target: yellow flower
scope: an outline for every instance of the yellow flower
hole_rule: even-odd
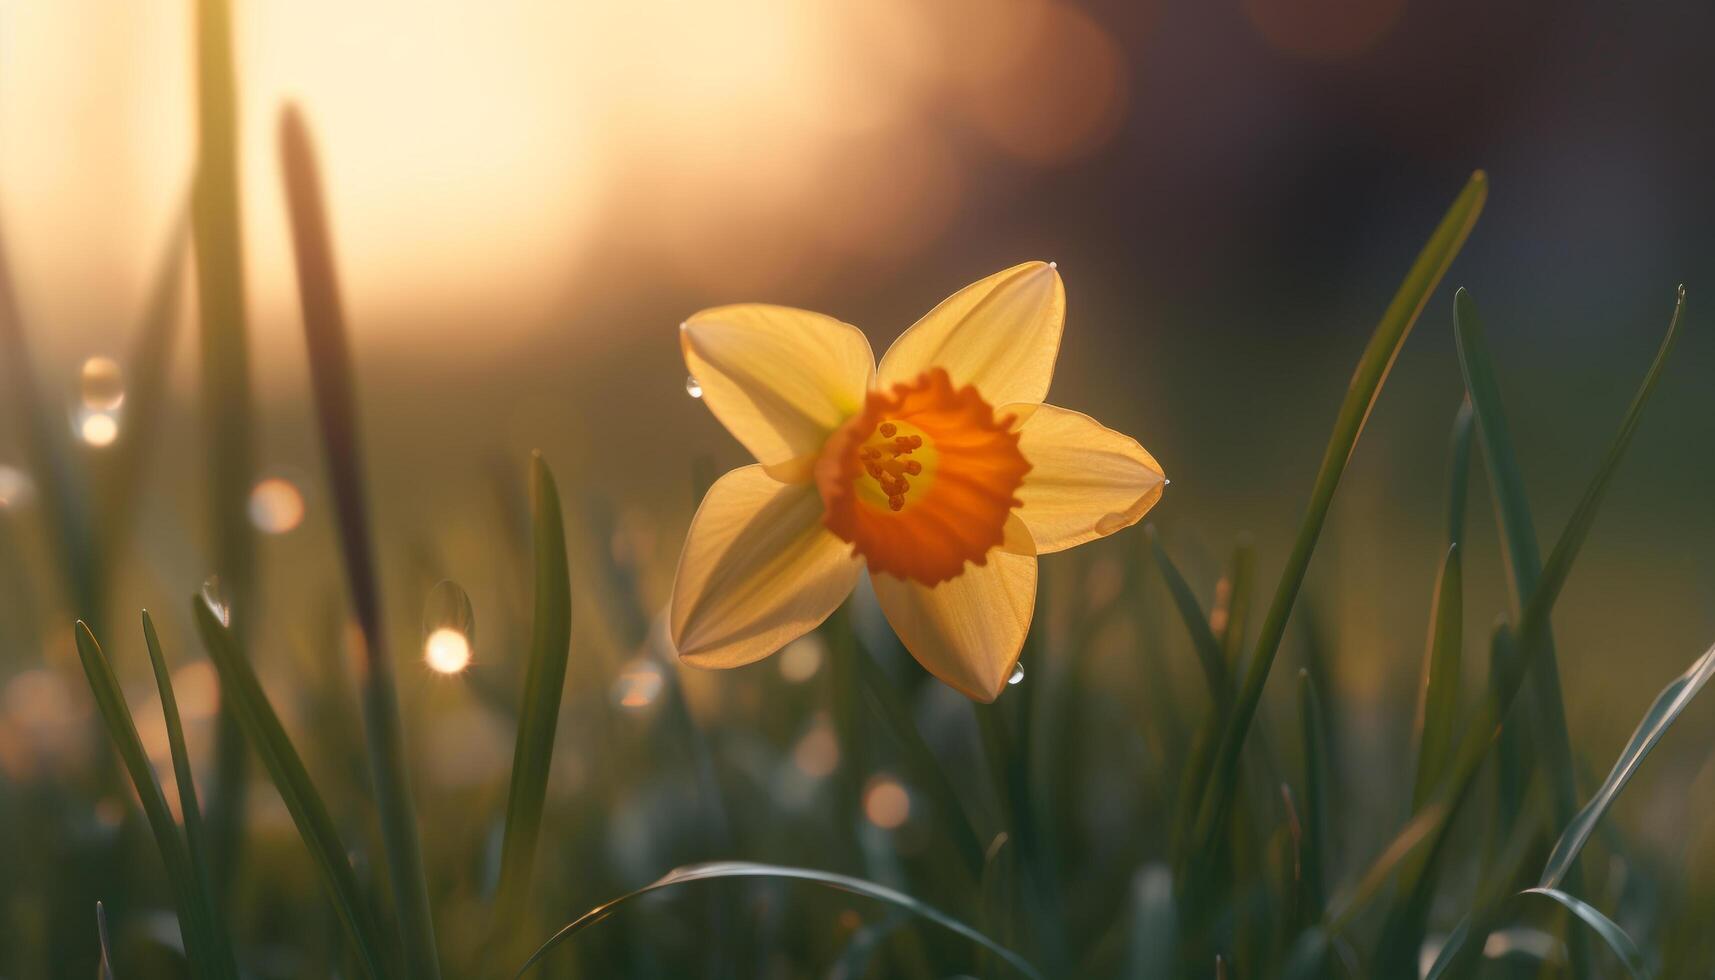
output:
[[[1136,523],[1160,497],[1165,481],[1160,465],[1137,442],[1081,414],[1045,404],[1066,314],[1064,288],[1054,264],[1031,261],[992,275],[949,297],[902,335],[877,365],[863,332],[828,316],[778,306],[740,305],[704,310],[681,326],[681,344],[687,365],[712,413],[758,460],[715,481],[692,521],[678,568],[670,609],[670,636],[684,662],[726,669],[758,661],[820,624],[849,594],[866,564],[882,610],[908,650],[930,673],[975,700],[992,701],[1002,690],[1018,658],[1035,606],[1037,556],[1082,544]]]

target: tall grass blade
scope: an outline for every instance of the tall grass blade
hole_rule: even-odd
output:
[[[1564,831],[1550,854],[1539,883],[1540,888],[1559,888],[1597,825],[1654,747],[1715,673],[1715,645],[1711,647],[1681,675],[1663,689],[1646,712],[1606,778]]]
[[[188,857],[199,887],[199,896],[206,904],[204,914],[208,917],[212,939],[218,943],[222,962],[232,962],[231,940],[218,907],[213,900],[212,874],[208,861],[208,847],[191,764],[171,676],[150,614],[145,610],[141,614],[144,637],[161,700],[171,759],[181,806]]]
[[[531,483],[534,514],[534,616],[510,782],[492,934],[496,939],[521,924],[533,872],[567,666],[571,633],[571,591],[563,523],[556,482],[539,452],[531,457]]]
[[[239,130],[230,0],[195,0],[197,153],[192,208],[200,318],[200,404],[208,465],[206,503],[211,522],[212,568],[231,592],[240,616],[247,615],[254,576],[254,543],[247,517],[247,502],[255,470],[253,400],[249,380],[249,359],[239,176]],[[224,710],[217,724],[216,779],[211,797],[210,830],[218,892],[224,895],[235,872],[241,832],[246,767],[236,723]],[[246,634],[243,618],[236,621],[241,648]]]
[[[1302,522],[1278,586],[1262,622],[1254,656],[1250,659],[1202,793],[1194,835],[1205,853],[1226,823],[1226,817],[1236,790],[1240,754],[1340,479],[1389,371],[1414,323],[1467,237],[1481,211],[1487,194],[1486,174],[1474,173],[1430,238],[1387,309],[1365,349],[1338,414]]]
[[[1517,623],[1541,580],[1541,560],[1535,530],[1507,423],[1495,367],[1479,317],[1468,293],[1462,288],[1455,294],[1454,313],[1456,347],[1476,421],[1477,433],[1489,477],[1509,583],[1513,619]],[[1527,764],[1534,761],[1547,775],[1554,826],[1565,826],[1577,808],[1573,758],[1550,626],[1546,620],[1534,640],[1542,649],[1533,675],[1535,685],[1527,694],[1530,711],[1525,716],[1534,719],[1534,745],[1518,744]],[[1581,936],[1571,942],[1575,975],[1588,976],[1588,952]],[[1513,805],[1503,807],[1503,832],[1522,789],[1515,784],[1503,785],[1503,805],[1511,796]],[[1577,869],[1573,869],[1571,888],[1579,887]]]
[[[1680,287],[1668,331],[1620,426],[1543,567],[1543,575],[1515,631],[1502,627],[1497,633],[1497,642],[1515,643],[1520,655],[1500,658],[1508,665],[1494,680],[1475,717],[1468,724],[1447,774],[1430,803],[1438,808],[1443,818],[1450,815],[1467,793],[1498,734],[1500,722],[1513,705],[1534,651],[1542,648],[1534,642],[1549,615],[1593,523],[1603,497],[1640,423],[1642,412],[1656,386],[1679,333],[1685,299],[1684,288]],[[1415,847],[1430,838],[1421,833],[1414,818],[1384,850],[1383,859],[1389,858],[1401,846]]]
[[[1213,702],[1219,714],[1224,715],[1231,699],[1231,694],[1226,655],[1221,642],[1214,634],[1194,592],[1160,543],[1159,536],[1153,525],[1146,525],[1144,530],[1151,552],[1174,604],[1189,634]]]
[[[211,918],[212,904],[198,877],[137,730],[117,678],[107,658],[89,628],[80,620],[75,627],[76,648],[102,719],[133,784],[166,869],[177,912],[186,955],[195,976],[205,978],[236,978],[237,972],[228,950],[214,934],[215,925]]]
[[[760,878],[806,881],[822,887],[864,896],[887,904],[924,919],[981,947],[999,958],[1020,975],[1038,980],[1043,980],[1043,975],[1024,959],[972,927],[909,895],[870,881],[820,870],[745,862],[713,862],[679,868],[648,885],[597,906],[563,927],[534,952],[518,970],[515,976],[522,976],[558,945],[584,929],[611,916],[617,908],[650,893],[696,881],[744,878]]]
[[[1425,804],[1441,776],[1454,745],[1459,704],[1463,624],[1463,567],[1461,545],[1464,533],[1474,415],[1469,398],[1465,398],[1456,413],[1450,441],[1447,551],[1438,570],[1433,596],[1418,715],[1418,760],[1412,800],[1413,811]]]
[[[333,819],[279,719],[272,708],[248,659],[244,657],[228,624],[201,596],[192,598],[192,614],[205,647],[219,674],[222,695],[268,772],[320,874],[367,977],[382,978],[379,935]]]
[[[312,384],[348,582],[365,649],[362,700],[370,765],[376,789],[388,869],[398,914],[407,968],[412,976],[432,980],[439,977],[439,964],[394,680],[392,660],[383,631],[379,586],[372,547],[361,457],[355,382],[318,170],[307,127],[295,107],[287,107],[280,120],[280,144]]]

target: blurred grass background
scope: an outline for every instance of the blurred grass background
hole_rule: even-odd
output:
[[[726,855],[700,825],[698,761],[666,720],[660,660],[637,659],[665,595],[700,477],[743,462],[742,451],[686,392],[674,325],[698,307],[760,299],[825,311],[866,328],[878,349],[954,287],[1026,257],[1058,261],[1071,308],[1054,397],[1142,440],[1175,481],[1152,519],[1207,605],[1238,534],[1255,539],[1260,583],[1277,577],[1355,355],[1429,228],[1472,167],[1490,172],[1489,208],[1449,278],[1482,304],[1539,530],[1552,541],[1649,361],[1680,280],[1697,303],[1715,228],[1707,6],[1236,0],[1210,4],[1049,2],[628,4],[239,4],[234,23],[256,466],[291,492],[256,503],[258,568],[246,628],[258,672],[343,821],[369,819],[352,682],[331,651],[350,647],[342,575],[314,420],[273,134],[280,104],[294,98],[316,126],[362,397],[364,448],[386,604],[443,946],[477,942],[458,935],[503,790],[530,606],[525,461],[533,448],[552,460],[565,498],[575,597],[572,658],[546,831],[566,827],[566,874],[537,899],[569,918],[610,893],[574,883],[582,862],[603,866],[600,883],[636,886],[688,858]],[[0,218],[37,382],[96,475],[124,448],[135,418],[90,399],[88,359],[129,357],[197,158],[189,7],[0,1]],[[138,508],[99,610],[83,609],[58,581],[23,419],[0,420],[0,820],[18,830],[54,813],[72,845],[9,855],[5,948],[27,958],[69,943],[46,887],[86,834],[139,833],[98,775],[112,764],[76,663],[72,618],[113,623],[103,635],[160,768],[167,737],[137,701],[152,685],[134,610],[150,607],[183,675],[179,697],[198,765],[212,765],[215,691],[183,602],[214,568],[197,382],[196,303],[187,268],[166,390],[143,467],[113,490]],[[1445,287],[1408,341],[1348,471],[1288,640],[1313,627],[1329,654],[1339,699],[1340,860],[1359,866],[1394,832],[1410,793],[1410,722],[1443,528],[1446,429],[1462,393]],[[1694,318],[1557,612],[1558,652],[1577,757],[1599,775],[1652,697],[1715,633],[1715,453],[1707,388],[1715,342]],[[831,663],[796,685],[779,658],[729,675],[683,674],[685,693],[723,760],[722,778],[803,747],[829,709]],[[1694,706],[1618,805],[1614,822],[1691,880],[1715,880],[1715,857],[1697,819],[1715,794],[1707,763],[1715,718]],[[287,961],[314,894],[279,802],[258,785],[246,860],[252,930],[278,920]],[[424,597],[448,577],[467,589],[479,624],[469,672],[436,676],[414,655]],[[1478,477],[1465,552],[1467,659],[1480,658],[1505,592],[1490,506]],[[1045,564],[1045,602],[1062,624],[1144,547],[1136,531]],[[816,844],[762,834],[802,790],[763,781],[740,792],[752,858],[817,864]],[[1094,649],[1092,668],[1132,691],[1159,684],[1200,706],[1188,646],[1168,629],[1167,677],[1143,669],[1119,640]],[[1093,841],[1123,839],[1128,801],[1093,779],[1067,808],[1087,814]],[[1292,675],[1276,670],[1264,712],[1291,718]],[[27,977],[37,962],[86,977],[83,959],[1,964]],[[143,903],[108,902],[135,938]],[[91,412],[117,420],[112,446],[87,427]],[[156,872],[144,850],[132,856],[145,894]],[[925,718],[957,717],[931,688]]]

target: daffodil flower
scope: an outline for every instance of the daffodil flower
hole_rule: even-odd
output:
[[[1064,325],[1065,290],[1055,265],[1032,261],[992,275],[952,295],[905,332],[877,364],[863,332],[831,317],[786,307],[746,304],[704,310],[681,325],[682,354],[712,413],[758,460],[714,482],[692,521],[679,564],[670,607],[670,635],[683,661],[699,667],[730,668],[760,660],[823,622],[852,591],[866,565],[883,613],[908,650],[934,676],[973,699],[990,702],[1002,691],[1018,659],[1035,607],[1038,555],[1067,549],[1133,525],[1159,500],[1166,481],[1160,466],[1138,443],[1082,414],[1041,403],[1048,391]]]

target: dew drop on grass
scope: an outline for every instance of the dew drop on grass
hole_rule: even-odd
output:
[[[271,477],[259,481],[253,488],[248,501],[248,514],[253,525],[264,533],[274,535],[284,534],[298,527],[305,515],[305,504],[302,494],[293,482],[282,477]]]
[[[1023,681],[1025,673],[1022,663],[1015,665],[1007,681],[1008,685],[1017,685]]]
[[[200,594],[201,599],[223,626],[231,627],[231,606],[218,575],[211,575],[204,581]]]
[[[431,669],[444,674],[458,674],[468,667],[472,659],[475,636],[474,612],[467,593],[455,581],[443,580],[432,589],[425,603],[423,622],[424,643],[423,650],[424,660]]]
[[[74,432],[81,441],[94,448],[104,448],[113,444],[118,438],[120,429],[117,417],[112,412],[92,410],[86,408],[74,413]]]
[[[703,389],[699,381],[694,376],[687,376],[685,384],[685,389],[688,395],[695,399],[700,399],[703,395]]]
[[[83,362],[80,373],[81,398],[85,407],[95,412],[109,412],[119,407],[124,400],[125,394],[121,366],[112,358],[103,356],[89,357]]]

